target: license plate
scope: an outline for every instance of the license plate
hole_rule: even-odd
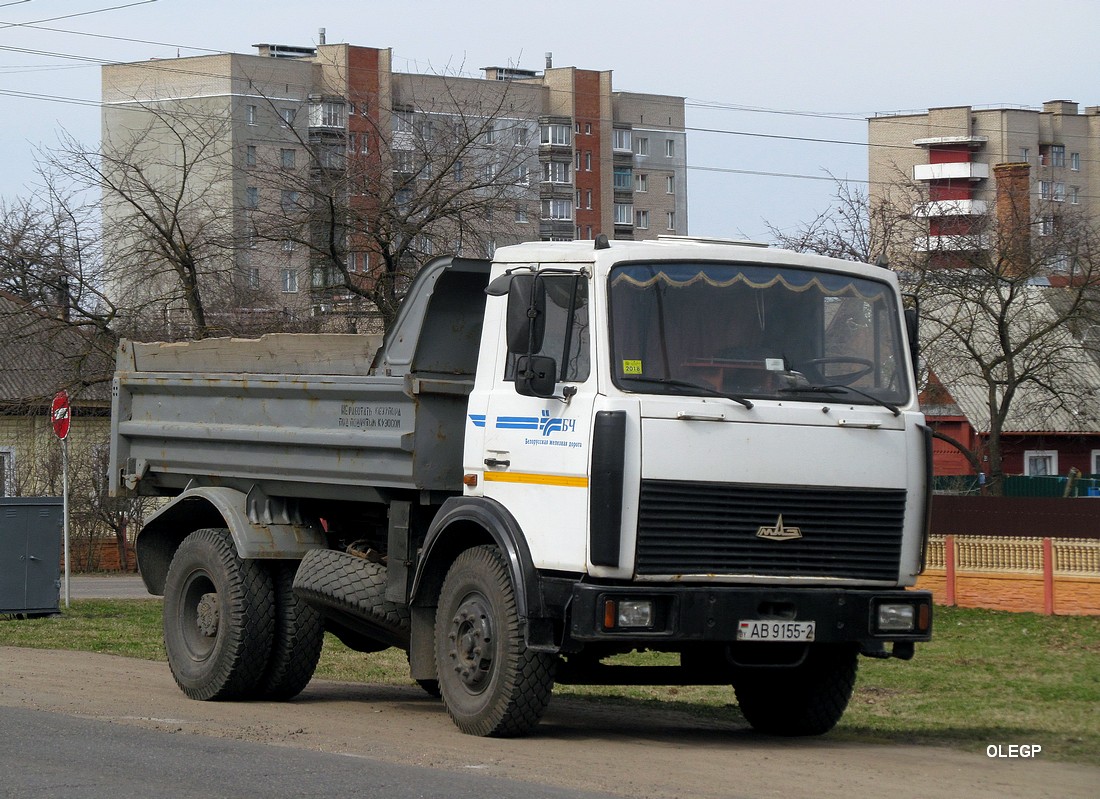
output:
[[[813,642],[815,634],[815,621],[809,621],[741,620],[739,624],[737,640],[744,641]]]

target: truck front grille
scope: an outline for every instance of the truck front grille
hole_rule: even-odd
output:
[[[856,490],[795,486],[769,486],[654,480],[642,480],[636,560],[637,575],[694,574],[721,574],[834,578],[895,581],[898,576],[905,506],[905,490]],[[801,536],[778,540],[758,536],[762,528],[781,528],[780,534]]]

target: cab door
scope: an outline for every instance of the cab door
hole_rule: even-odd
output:
[[[588,276],[578,273],[541,275],[546,291],[544,336],[537,355],[554,359],[554,397],[525,396],[517,390],[516,373],[519,354],[506,352],[506,336],[501,336],[496,371],[484,405],[482,494],[503,503],[520,525],[538,568],[584,571],[587,557],[588,496],[591,429],[596,388],[589,330]]]

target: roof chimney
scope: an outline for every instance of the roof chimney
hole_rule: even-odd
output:
[[[1004,163],[994,165],[995,193],[995,216],[998,253],[1001,261],[1001,269],[1006,277],[1016,277],[1028,270],[1030,261],[1030,166],[1026,163]]]
[[[553,53],[548,50],[545,54],[545,69],[553,69]]]
[[[320,27],[318,31],[318,45],[326,45],[326,30],[324,27]]]

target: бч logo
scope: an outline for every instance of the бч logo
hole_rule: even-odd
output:
[[[781,513],[777,519],[776,526],[761,526],[756,533],[756,537],[768,540],[780,541],[803,538],[800,528],[784,525]]]

